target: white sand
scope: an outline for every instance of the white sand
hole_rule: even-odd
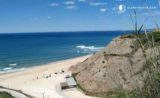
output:
[[[90,97],[85,95],[78,90],[77,89],[73,89],[69,90],[61,91],[60,82],[64,82],[64,78],[67,74],[71,74],[68,69],[69,69],[69,67],[83,61],[90,56],[88,55],[89,56],[85,56],[71,59],[60,61],[53,63],[47,64],[43,66],[40,66],[27,69],[23,71],[11,73],[0,75],[0,86],[2,86],[14,89],[21,90],[25,93],[37,98],[71,98],[92,98]],[[66,73],[56,75],[53,73],[58,72],[62,70],[66,71],[64,72]],[[48,75],[51,74],[51,77],[49,78],[44,78],[44,75]],[[37,78],[38,76],[38,80]]]
[[[81,92],[76,88],[72,88],[74,89],[70,89],[63,91],[65,95],[69,96],[71,98],[96,98],[94,97],[87,96]]]

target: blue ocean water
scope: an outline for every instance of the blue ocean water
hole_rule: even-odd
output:
[[[95,52],[101,49],[107,45],[113,38],[117,36],[125,33],[126,32],[118,31],[111,32],[107,31],[109,32],[61,32],[53,33],[49,32],[39,33],[27,33],[7,34],[0,34],[0,72],[8,72],[18,70],[22,70],[22,69],[30,67],[48,63],[60,60],[68,59],[71,58],[81,56]]]

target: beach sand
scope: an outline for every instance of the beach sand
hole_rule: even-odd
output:
[[[75,65],[83,61],[89,57],[91,56],[89,55],[86,56],[84,56],[66,60],[56,62],[47,64],[46,65],[29,68],[25,70],[17,72],[4,74],[0,75],[0,86],[3,86],[9,88],[23,91],[25,93],[37,98],[94,98],[85,95],[77,89],[73,89],[67,90],[62,91],[59,83],[65,81],[64,77],[71,74],[72,73],[68,70],[70,66]],[[62,70],[66,71],[63,73],[59,72]],[[47,78],[44,77],[48,76],[51,75],[51,77]],[[57,74],[54,73],[59,73]]]

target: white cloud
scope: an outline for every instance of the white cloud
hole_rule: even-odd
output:
[[[60,5],[57,3],[50,3],[49,6],[55,7]]]
[[[69,5],[71,6],[67,6],[64,8],[69,9],[75,9],[76,7],[77,6]]]
[[[64,4],[69,5],[74,5],[76,3],[73,1],[65,1]]]
[[[90,5],[93,6],[104,6],[108,4],[105,2],[91,2]]]
[[[107,8],[102,8],[101,7],[100,12],[106,12],[107,10]]]

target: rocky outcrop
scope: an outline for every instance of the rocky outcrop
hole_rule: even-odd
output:
[[[84,89],[89,92],[95,93],[104,92],[108,92],[117,89],[122,88],[128,90],[132,90],[137,87],[142,87],[144,83],[144,79],[146,78],[145,73],[145,71],[141,71],[144,69],[144,65],[146,64],[146,59],[144,58],[144,54],[140,47],[140,46],[135,38],[123,38],[119,37],[115,39],[111,41],[111,42],[107,47],[93,55],[89,58],[75,66],[72,66],[70,69],[75,76],[76,79],[79,85]],[[150,51],[152,49],[146,49],[146,51]],[[150,53],[152,52],[147,52]],[[149,55],[151,54],[146,54]]]

